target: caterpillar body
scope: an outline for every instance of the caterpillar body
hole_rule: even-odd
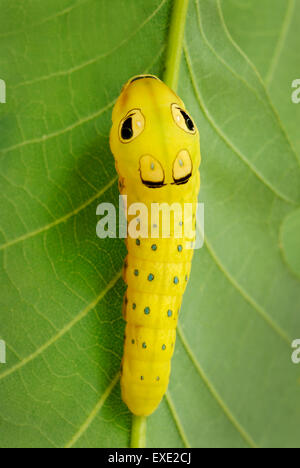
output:
[[[127,285],[123,308],[123,314],[126,321],[124,352],[121,369],[121,384],[122,398],[134,415],[147,416],[156,409],[167,389],[175,343],[177,322],[183,294],[189,279],[193,250],[187,246],[191,239],[182,226],[190,220],[180,218],[180,214],[186,203],[194,205],[189,217],[194,219],[200,183],[199,167],[201,159],[200,152],[199,133],[180,98],[158,78],[152,75],[140,75],[129,80],[123,88],[113,110],[110,144],[119,177],[119,187],[121,194],[127,196],[127,206],[137,203],[142,203],[149,209],[146,213],[141,209],[137,223],[146,227],[146,235],[133,238],[129,236],[126,241],[128,252],[124,267],[123,277]],[[169,238],[165,238],[162,215],[154,222],[151,214],[153,204],[174,204]],[[176,225],[180,225],[184,232],[179,238]]]

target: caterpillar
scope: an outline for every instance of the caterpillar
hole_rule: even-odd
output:
[[[179,212],[185,203],[196,205],[200,184],[199,166],[201,160],[199,134],[198,130],[180,98],[162,81],[154,75],[140,75],[132,78],[124,86],[113,108],[110,144],[119,178],[119,187],[121,195],[126,195],[128,206],[134,203],[142,203],[148,207],[148,215],[140,214],[138,222],[146,221],[149,236],[127,237],[126,242],[128,253],[124,266],[123,277],[127,286],[123,307],[123,315],[126,322],[124,351],[121,368],[121,388],[122,398],[132,413],[138,416],[148,416],[157,408],[167,389],[171,368],[171,360],[174,350],[178,317],[184,292],[189,278],[193,253],[192,249],[187,248],[187,238],[185,233],[179,238],[176,231],[176,208],[173,213],[169,239],[163,236],[163,227],[158,223],[154,223],[150,215],[152,204],[175,203]],[[185,218],[178,223],[182,226],[186,222]],[[195,218],[195,207],[190,215]]]

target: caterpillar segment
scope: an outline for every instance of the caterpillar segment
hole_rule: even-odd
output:
[[[131,79],[124,87],[114,107],[110,143],[119,176],[119,187],[121,194],[127,196],[127,207],[140,202],[146,209],[127,215],[129,237],[126,241],[128,254],[124,264],[123,275],[127,288],[123,304],[123,316],[126,321],[124,351],[121,368],[121,384],[122,398],[134,415],[149,416],[158,406],[167,389],[171,370],[171,360],[175,347],[177,323],[183,295],[189,279],[193,254],[192,246],[195,234],[196,206],[200,184],[199,166],[200,162],[200,150],[198,130],[187,112],[183,103],[164,83],[154,76],[140,76]],[[153,218],[152,207],[166,203],[171,207],[168,218],[163,210],[158,210]],[[134,235],[130,235],[130,225],[136,225]],[[185,214],[186,203],[191,209]]]

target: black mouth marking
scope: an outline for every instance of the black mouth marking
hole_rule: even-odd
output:
[[[145,76],[140,76],[136,77],[133,79],[132,79],[130,83],[132,83],[138,80],[147,78],[156,79],[157,79],[157,78],[151,75],[143,75]]]
[[[160,188],[166,185],[166,184],[163,183],[165,182],[158,182],[146,181],[142,180],[142,183],[149,188]]]
[[[191,177],[192,175],[192,173],[191,173],[186,176],[180,179],[173,181],[175,182],[171,185],[183,185],[187,183]]]
[[[146,181],[142,179],[142,182],[146,187],[151,188],[161,188],[167,185],[163,182],[158,182]],[[190,179],[192,175],[191,173],[183,178],[177,180],[173,183],[170,185],[183,185],[187,183]]]

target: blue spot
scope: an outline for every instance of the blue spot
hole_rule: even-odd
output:
[[[141,243],[139,239],[136,240],[136,245],[139,246],[140,246]]]
[[[153,224],[153,228],[157,229],[156,228],[158,227],[157,224]]]
[[[150,308],[148,307],[147,306],[144,310],[144,312],[146,315],[150,314]]]
[[[188,275],[186,275],[185,280],[188,281]]]
[[[172,310],[168,310],[167,314],[169,318],[170,317],[171,317],[173,313]]]
[[[134,275],[137,276],[139,275],[139,271],[137,270],[138,269],[134,270]]]
[[[159,375],[158,377],[157,375],[156,381],[159,381],[160,379]]]
[[[134,302],[132,306],[133,310],[137,309],[136,308],[136,304]]]
[[[174,277],[174,283],[176,286],[179,282],[179,279],[176,275],[176,277]]]
[[[183,226],[183,222],[181,220],[179,223],[180,226]]]
[[[146,349],[147,347],[146,343],[144,341],[142,345],[143,349]]]
[[[182,245],[178,245],[177,250],[178,248],[178,252],[182,252],[183,248]]]
[[[154,275],[153,274],[149,274],[148,279],[149,281],[153,281],[154,279]]]
[[[164,344],[163,343],[162,350],[165,350],[166,349],[166,345]]]
[[[157,245],[155,244],[154,243],[151,247],[152,250],[155,251],[157,250]]]

